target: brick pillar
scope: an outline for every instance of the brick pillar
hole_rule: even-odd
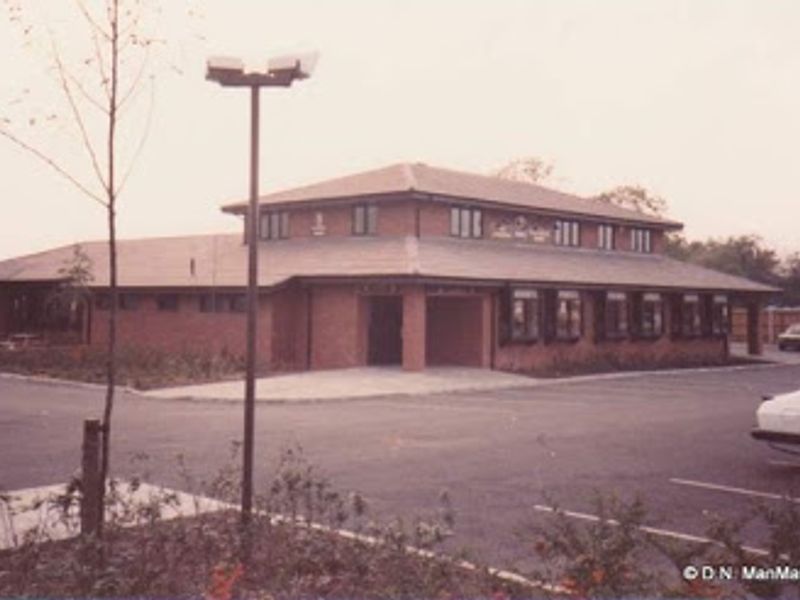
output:
[[[760,318],[761,314],[760,305],[758,301],[752,301],[747,304],[747,342],[748,354],[753,355],[761,355],[763,351],[763,342],[761,334]]]
[[[426,299],[424,289],[420,286],[413,286],[405,289],[403,293],[402,349],[402,364],[404,370],[415,371],[424,370],[426,362]]]
[[[493,338],[492,309],[492,295],[488,293],[480,297],[481,319],[481,355],[480,366],[483,368],[491,368],[492,346],[494,342]]]

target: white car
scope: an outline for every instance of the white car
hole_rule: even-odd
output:
[[[766,441],[776,449],[800,455],[800,390],[765,398],[763,402],[756,411],[757,427],[751,431],[752,437],[758,440]]]
[[[787,351],[791,349],[800,350],[800,322],[789,326],[786,330],[778,336],[778,348],[782,351]]]

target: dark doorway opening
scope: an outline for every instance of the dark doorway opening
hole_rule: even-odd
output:
[[[371,296],[370,300],[368,338],[368,365],[389,365],[400,364],[402,360],[402,339],[401,335],[402,323],[402,296]]]

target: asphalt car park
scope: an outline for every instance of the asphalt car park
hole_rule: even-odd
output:
[[[800,498],[800,457],[782,455],[749,437],[761,397],[800,388],[800,365],[787,364],[553,381],[533,388],[291,405],[259,405],[256,428],[259,483],[263,483],[282,448],[301,445],[308,460],[325,473],[339,489],[362,491],[377,516],[410,515],[435,511],[440,491],[447,489],[456,510],[456,542],[475,549],[487,559],[504,564],[530,556],[529,541],[514,534],[526,524],[544,524],[551,516],[545,509],[554,503],[585,520],[596,513],[592,495],[613,493],[629,498],[640,494],[648,505],[649,525],[669,536],[684,536],[687,541],[705,536],[711,513],[733,518],[743,513],[753,501],[776,502],[784,495]],[[240,438],[242,413],[240,404],[155,400],[122,394],[116,407],[113,465],[120,476],[131,474],[130,456],[146,451],[149,481],[180,488],[186,483],[178,476],[174,456],[181,452],[198,477],[211,477],[225,462],[231,441]],[[98,415],[102,391],[0,379],[0,484],[8,490],[65,481],[78,464],[82,418]],[[745,541],[756,549],[762,544],[757,530]]]

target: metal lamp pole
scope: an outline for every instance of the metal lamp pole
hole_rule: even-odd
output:
[[[208,60],[206,79],[216,82],[225,87],[250,87],[251,97],[250,191],[247,221],[248,269],[246,336],[246,368],[244,410],[243,463],[241,506],[241,521],[243,528],[249,524],[252,513],[253,486],[255,394],[256,344],[258,301],[258,232],[259,210],[258,206],[259,156],[259,104],[261,87],[288,87],[296,80],[309,78],[317,60],[316,54],[299,56],[289,56],[271,59],[268,63],[266,72],[245,72],[243,62],[239,59],[216,57]]]

